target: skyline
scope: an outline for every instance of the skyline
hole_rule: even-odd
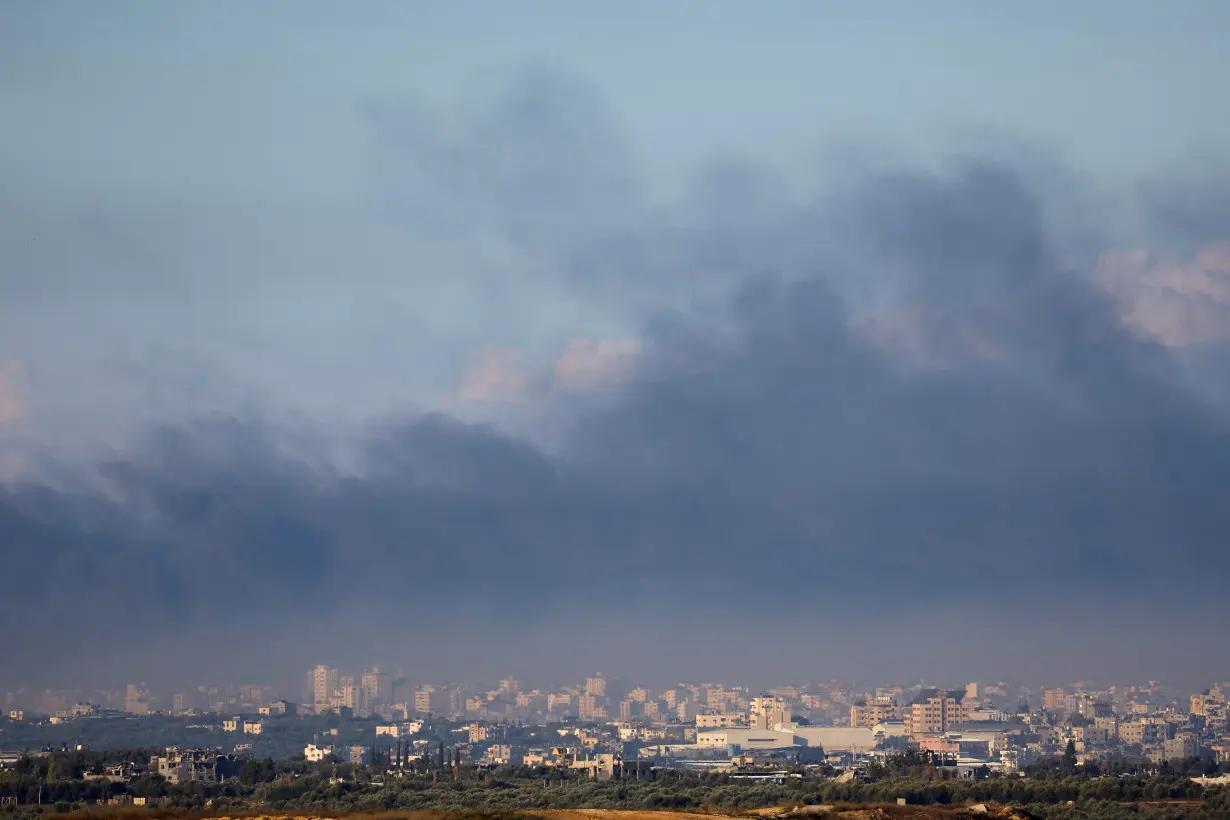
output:
[[[1215,93],[1230,56],[1204,44],[1230,24],[1223,3],[1096,3],[974,13],[971,3],[877,4],[890,28],[865,6],[779,3],[771,15],[728,3],[712,19],[644,3],[605,17],[593,5],[461,3],[412,14],[405,5],[373,3],[352,14],[333,4],[109,4],[109,10],[21,0],[0,4],[0,90],[17,116],[0,137],[0,188],[0,569],[0,685],[101,676],[276,679],[328,656],[349,667],[380,656],[464,679],[532,667],[551,679],[589,667],[722,679],[750,667],[788,678],[896,676],[1143,680],[1165,668],[1179,685],[1229,678],[1230,503],[1230,164],[1212,140],[1230,125]]]

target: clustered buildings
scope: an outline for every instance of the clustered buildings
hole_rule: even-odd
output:
[[[318,736],[302,750],[308,760],[340,759],[358,762],[373,752],[388,756],[391,766],[411,765],[449,748],[448,762],[487,765],[569,766],[603,777],[632,761],[706,769],[734,769],[783,761],[851,766],[909,748],[931,753],[959,769],[1015,771],[1037,759],[1074,749],[1079,760],[1136,759],[1157,762],[1199,757],[1230,764],[1230,683],[1182,696],[1159,685],[1102,688],[1081,684],[1051,690],[976,682],[957,687],[891,686],[864,692],[835,682],[757,690],[717,683],[680,683],[656,690],[597,674],[575,685],[535,689],[509,676],[490,688],[471,689],[451,684],[411,684],[378,666],[354,676],[323,664],[309,671],[299,702],[276,697],[270,687],[250,686],[234,690],[206,689],[173,695],[168,712],[223,715],[214,725],[234,737],[234,751],[260,743],[270,724],[328,714],[371,723],[371,736],[345,746]],[[105,706],[67,700],[67,693],[42,693],[39,706],[8,694],[10,720],[74,720],[121,708],[129,714],[147,714],[158,704],[144,685],[132,684]],[[185,772],[183,760],[165,764]]]

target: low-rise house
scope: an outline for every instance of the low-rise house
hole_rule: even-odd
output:
[[[599,780],[609,780],[622,773],[622,760],[619,755],[611,754],[598,754],[588,758],[574,760],[571,764],[570,769],[586,771],[591,778]]]
[[[318,763],[332,758],[333,754],[333,748],[318,746],[315,744],[310,744],[305,747],[304,752],[305,759],[310,762]]]

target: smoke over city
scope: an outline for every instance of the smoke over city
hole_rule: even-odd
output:
[[[196,179],[170,199],[156,180],[201,160],[171,144],[125,171],[78,157],[90,180],[73,186],[23,156],[16,138],[0,159],[0,376],[0,678],[7,682],[238,674],[293,681],[314,661],[379,662],[440,677],[566,675],[595,670],[671,678],[696,670],[744,677],[930,675],[1148,676],[1161,667],[1183,680],[1212,679],[1230,646],[1230,553],[1230,203],[1219,158],[1142,169],[1112,185],[1040,140],[964,134],[930,160],[888,145],[828,146],[811,165],[699,148],[677,187],[664,191],[599,84],[579,69],[531,67],[433,101],[375,89],[336,114],[361,150],[335,160],[353,172],[342,185],[320,171],[288,194],[258,170],[250,189]],[[221,121],[211,144],[228,181],[262,166],[311,169],[320,156],[260,160],[244,148],[266,142]]]

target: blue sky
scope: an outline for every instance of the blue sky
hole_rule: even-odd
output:
[[[303,194],[314,189],[331,196],[356,184],[354,162],[364,138],[356,110],[368,101],[408,97],[445,103],[494,74],[537,61],[579,72],[599,86],[656,178],[670,178],[711,152],[741,151],[783,162],[800,162],[824,140],[879,139],[929,154],[946,151],[954,132],[986,128],[1044,142],[1080,166],[1115,175],[1170,161],[1224,133],[1230,116],[1216,101],[1230,62],[1218,37],[1230,22],[1230,11],[1219,2],[1045,2],[1025,4],[962,2],[776,2],[594,3],[557,2],[367,3],[356,9],[332,3],[113,3],[95,10],[76,3],[7,3],[4,86],[16,114],[5,137],[7,152],[64,164],[75,173],[110,171],[133,184],[155,184],[124,160],[137,152],[165,184],[187,182],[205,189],[267,181]],[[202,161],[176,172],[160,145],[192,147]],[[99,131],[87,146],[74,139],[83,124]],[[220,142],[242,137],[248,150],[223,151]]]

